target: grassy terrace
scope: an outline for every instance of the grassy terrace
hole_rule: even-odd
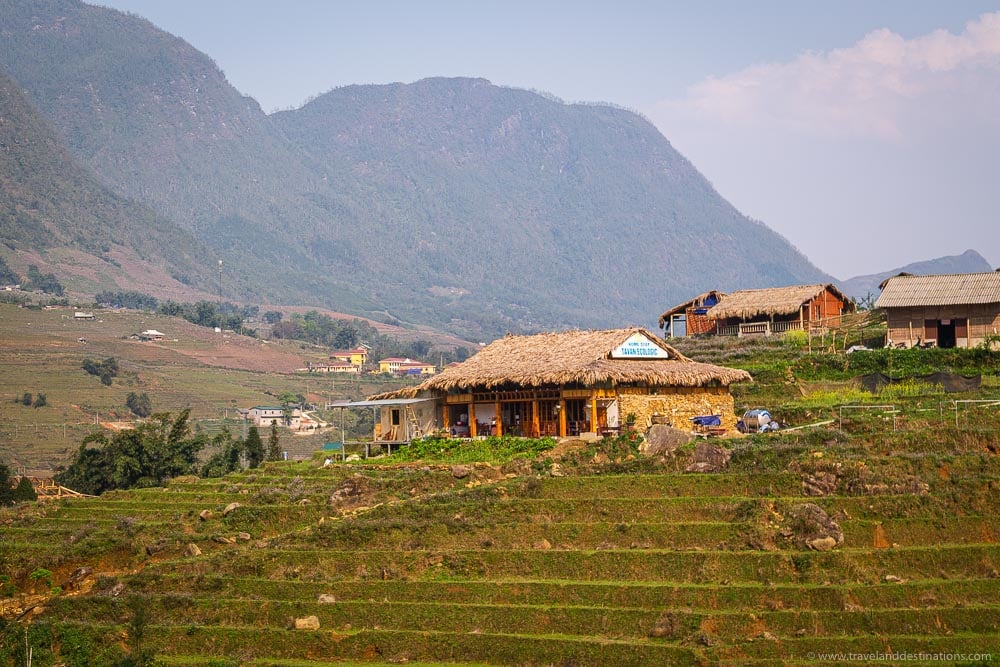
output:
[[[9,512],[0,531],[0,558],[22,593],[45,603],[28,628],[37,664],[90,664],[82,657],[121,660],[129,646],[107,640],[127,636],[135,621],[134,600],[145,608],[144,642],[162,664],[378,664],[604,664],[807,663],[810,653],[842,651],[996,652],[1000,646],[1000,536],[998,463],[987,449],[954,452],[900,450],[888,441],[875,452],[850,440],[818,447],[789,435],[766,450],[752,439],[738,444],[727,471],[710,474],[680,473],[694,454],[689,447],[661,463],[622,461],[598,470],[588,463],[564,477],[508,476],[485,466],[458,480],[447,466],[346,466],[321,469],[312,464],[270,464],[263,470],[217,480],[179,479],[163,489],[142,489]],[[839,523],[844,544],[828,552],[810,549],[785,534],[796,507],[811,502]],[[824,470],[838,470],[838,482],[828,495],[806,496],[804,481]],[[95,570],[81,585],[55,590],[81,565]],[[320,629],[294,629],[295,620],[315,616]],[[20,664],[17,643],[0,654],[8,664]],[[51,581],[30,578],[39,567],[52,572]],[[356,489],[357,496],[336,496],[344,488]]]
[[[35,666],[116,665],[144,650],[161,665],[483,665],[813,664],[820,654],[890,652],[1000,655],[1000,416],[995,407],[962,406],[956,427],[954,399],[1000,399],[1000,355],[881,351],[848,359],[771,342],[690,341],[682,351],[696,359],[749,367],[758,383],[737,390],[738,410],[764,405],[794,425],[834,420],[820,428],[718,441],[732,456],[719,473],[684,473],[697,454],[692,443],[661,459],[639,456],[611,441],[585,446],[560,457],[557,477],[548,453],[530,461],[452,471],[451,460],[323,466],[319,462],[278,463],[219,479],[177,478],[164,488],[146,488],[0,511],[0,575],[0,666],[25,664],[25,630]],[[910,385],[884,395],[861,395],[848,378],[883,363],[920,373],[932,368],[985,373],[982,390],[947,396],[936,387]],[[857,412],[840,421],[839,404],[894,405],[892,414]],[[132,361],[140,379],[172,361],[151,357]],[[833,529],[814,517],[835,522],[842,544],[815,541]],[[266,376],[248,376],[257,392]],[[296,619],[316,619],[296,630]]]

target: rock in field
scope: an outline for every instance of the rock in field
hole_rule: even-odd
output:
[[[654,424],[647,432],[646,439],[640,446],[639,451],[648,456],[671,456],[677,448],[690,442],[693,438],[691,434],[664,424]]]
[[[317,616],[312,615],[301,618],[296,618],[294,622],[294,626],[296,630],[320,630],[320,622]]]
[[[705,441],[701,441],[696,445],[695,456],[695,461],[686,468],[686,472],[706,472],[711,473],[724,471],[727,466],[731,456],[731,451],[722,446]]]

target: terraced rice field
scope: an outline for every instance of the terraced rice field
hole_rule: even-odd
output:
[[[162,664],[215,665],[415,664],[619,665],[813,663],[833,653],[923,654],[906,664],[954,662],[987,653],[1000,660],[1000,460],[979,450],[946,455],[828,447],[821,454],[805,446],[788,449],[772,471],[754,472],[754,451],[734,455],[729,470],[712,474],[684,474],[683,460],[655,465],[585,466],[562,477],[524,476],[482,466],[459,478],[448,468],[326,468],[286,463],[220,480],[179,479],[166,488],[110,493],[99,499],[70,500],[6,516],[0,531],[0,564],[32,598],[8,598],[8,605],[41,605],[5,629],[2,638],[22,637],[27,618],[35,665],[110,664],[135,650],[133,639],[141,628],[142,645]],[[827,551],[807,546],[813,528],[801,516],[803,505],[820,509],[841,529],[844,543]],[[827,495],[805,495],[818,470],[836,472]],[[52,596],[50,589],[83,565],[94,572]],[[0,647],[0,664],[24,664],[22,647]],[[28,576],[40,566],[53,572],[51,583]],[[296,630],[296,618],[312,622]]]

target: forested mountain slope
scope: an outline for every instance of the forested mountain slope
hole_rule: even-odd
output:
[[[429,323],[467,336],[486,338],[511,331],[648,323],[667,305],[709,288],[731,289],[816,281],[827,278],[778,234],[736,212],[651,124],[633,113],[609,106],[573,105],[523,90],[497,87],[482,79],[430,79],[407,85],[351,86],[326,93],[298,110],[266,116],[254,100],[238,93],[208,57],[141,18],[70,0],[0,1],[0,61],[25,88],[74,153],[118,192],[139,199],[192,232],[226,262],[228,298],[316,304],[380,319]]]
[[[145,207],[111,193],[73,159],[33,107],[28,102],[17,84],[0,70],[0,248],[0,255],[23,276],[25,267],[32,263],[40,264],[47,270],[56,270],[65,286],[84,291],[119,286],[128,287],[137,272],[162,293],[194,293],[211,285],[210,255],[192,235]]]

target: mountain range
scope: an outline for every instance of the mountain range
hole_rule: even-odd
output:
[[[209,277],[202,269],[212,258],[192,234],[144,206],[115,194],[78,165],[27,100],[18,85],[0,71],[0,247],[21,260],[15,266],[35,263],[58,269],[61,278],[72,282],[78,289],[96,291],[128,283],[141,275],[144,286],[166,296],[197,293],[195,286]]]
[[[928,275],[987,272],[994,270],[987,260],[975,250],[970,249],[961,254],[911,263],[895,269],[874,274],[858,276],[842,281],[839,284],[845,295],[857,299],[871,299],[880,293],[879,285],[889,277],[902,273],[908,273],[916,275]]]
[[[421,323],[476,340],[519,331],[651,323],[662,308],[701,291],[832,281],[778,233],[738,212],[644,117],[610,105],[568,104],[547,95],[494,85],[481,78],[435,78],[407,84],[349,86],[328,91],[298,109],[266,115],[255,101],[233,88],[209,57],[140,17],[72,0],[0,0],[0,67],[12,77],[0,112],[17,135],[23,122],[46,141],[33,144],[53,181],[41,186],[3,162],[1,178],[23,190],[21,200],[4,202],[0,256],[15,267],[39,260],[45,271],[61,267],[58,257],[72,252],[104,267],[113,251],[142,259],[141,263],[118,261],[119,273],[104,272],[101,279],[67,275],[67,287],[85,293],[113,282],[157,295],[178,288],[244,302],[319,306],[395,324]],[[53,171],[61,163],[119,212],[107,211]],[[147,280],[153,265],[163,280]],[[33,210],[25,197],[47,203]],[[223,260],[225,280],[214,270]]]

